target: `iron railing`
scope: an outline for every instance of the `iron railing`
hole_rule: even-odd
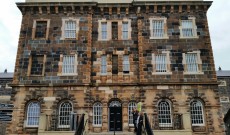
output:
[[[146,113],[144,113],[144,119],[145,125],[144,123],[145,127],[144,126],[145,130],[145,131],[147,135],[153,135],[153,132],[150,124],[149,119]]]
[[[152,122],[153,120],[153,129],[158,130],[182,130],[183,128],[183,115],[181,114],[173,114],[170,122],[164,122],[160,123],[159,120],[159,119],[158,115],[153,115]]]
[[[85,122],[85,114],[82,114],[82,115],[80,119],[79,123],[76,130],[75,135],[83,135],[83,133],[85,129],[86,123],[88,122]]]
[[[79,124],[81,116],[83,115],[81,114],[72,113],[72,114],[68,115],[70,116],[64,117],[65,118],[58,116],[60,115],[46,115],[46,131],[76,131],[77,128]]]

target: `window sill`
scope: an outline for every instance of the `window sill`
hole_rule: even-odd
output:
[[[76,73],[72,73],[74,74],[57,74],[57,76],[77,76],[79,74]]]
[[[98,41],[109,41],[109,39],[101,39],[99,40],[98,38]]]
[[[153,72],[152,75],[172,75],[172,72]]]
[[[38,125],[34,126],[30,125],[26,125],[25,128],[32,128],[30,129],[34,128],[38,128]]]
[[[188,37],[183,37],[181,36],[178,38],[183,39],[198,39],[199,37],[198,36]]]
[[[45,75],[28,75],[28,77],[43,77]]]
[[[150,39],[169,39],[169,37],[167,36],[163,36],[165,37],[150,37]]]
[[[205,74],[202,72],[185,72],[182,74],[187,75],[197,75],[195,74],[200,75]]]
[[[102,127],[102,125],[91,125],[94,127],[98,128]]]
[[[129,127],[134,127],[134,124],[129,124]]]

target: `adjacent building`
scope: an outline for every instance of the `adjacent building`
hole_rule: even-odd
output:
[[[147,113],[150,123],[155,135],[163,134],[168,135],[196,135],[200,134],[209,135],[224,135],[224,129],[223,118],[221,114],[217,80],[208,26],[207,11],[213,2],[200,0],[129,0],[125,1],[99,0],[28,0],[22,3],[16,3],[23,15],[16,58],[15,71],[12,87],[15,92],[12,96],[14,105],[13,119],[7,130],[7,134],[37,134],[41,135],[56,134],[74,134],[74,124],[78,115],[84,113],[86,117],[85,130],[87,134],[107,134],[118,131],[124,134],[133,134],[133,118],[131,112],[138,102],[142,102],[142,110]]]
[[[12,83],[13,77],[13,73],[11,72],[7,72],[7,70],[3,71],[5,72],[0,72],[0,133],[1,135],[5,135],[7,123],[9,123],[12,119],[12,117],[13,105],[11,100],[12,88],[8,85]]]

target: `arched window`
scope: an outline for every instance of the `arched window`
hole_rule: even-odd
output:
[[[172,126],[172,122],[171,111],[171,107],[169,102],[165,100],[163,100],[159,102],[158,107],[158,112],[159,126],[162,127],[168,127]]]
[[[39,123],[40,111],[40,103],[36,101],[32,101],[34,102],[30,102],[28,105],[27,110],[27,121],[26,125],[29,127],[38,127]]]
[[[192,126],[200,126],[204,125],[204,118],[203,105],[199,100],[195,100],[193,101],[192,101],[190,105],[191,113],[191,118]]]
[[[99,102],[95,103],[94,102],[93,109],[93,125],[96,126],[102,126],[102,104]]]
[[[134,102],[130,102],[128,105],[128,119],[129,125],[133,125],[133,117],[132,113],[134,106],[136,109],[136,103]]]
[[[59,107],[59,121],[58,119],[59,123],[59,128],[68,128],[70,127],[70,123],[71,115],[73,111],[72,105],[69,101],[65,101],[61,103]]]

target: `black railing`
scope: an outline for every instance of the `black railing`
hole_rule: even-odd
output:
[[[153,135],[153,132],[150,124],[149,119],[146,113],[144,113],[144,116],[145,120],[144,118],[145,122],[145,131],[147,134],[148,135]]]
[[[153,129],[158,130],[182,130],[183,128],[183,115],[181,114],[176,114],[172,115],[172,116],[171,120],[166,121],[168,120],[163,121],[165,120],[163,120],[160,122],[159,123],[159,119],[158,115],[153,115]]]
[[[57,115],[46,115],[46,131],[76,131],[77,128],[79,124],[80,120],[82,114],[78,114],[74,113],[66,117],[61,116]]]
[[[85,125],[87,122],[85,124],[85,119],[84,121],[85,117],[84,119],[85,114],[82,114],[81,119],[80,117],[79,125],[78,125],[76,130],[75,135],[82,135],[85,129]]]

